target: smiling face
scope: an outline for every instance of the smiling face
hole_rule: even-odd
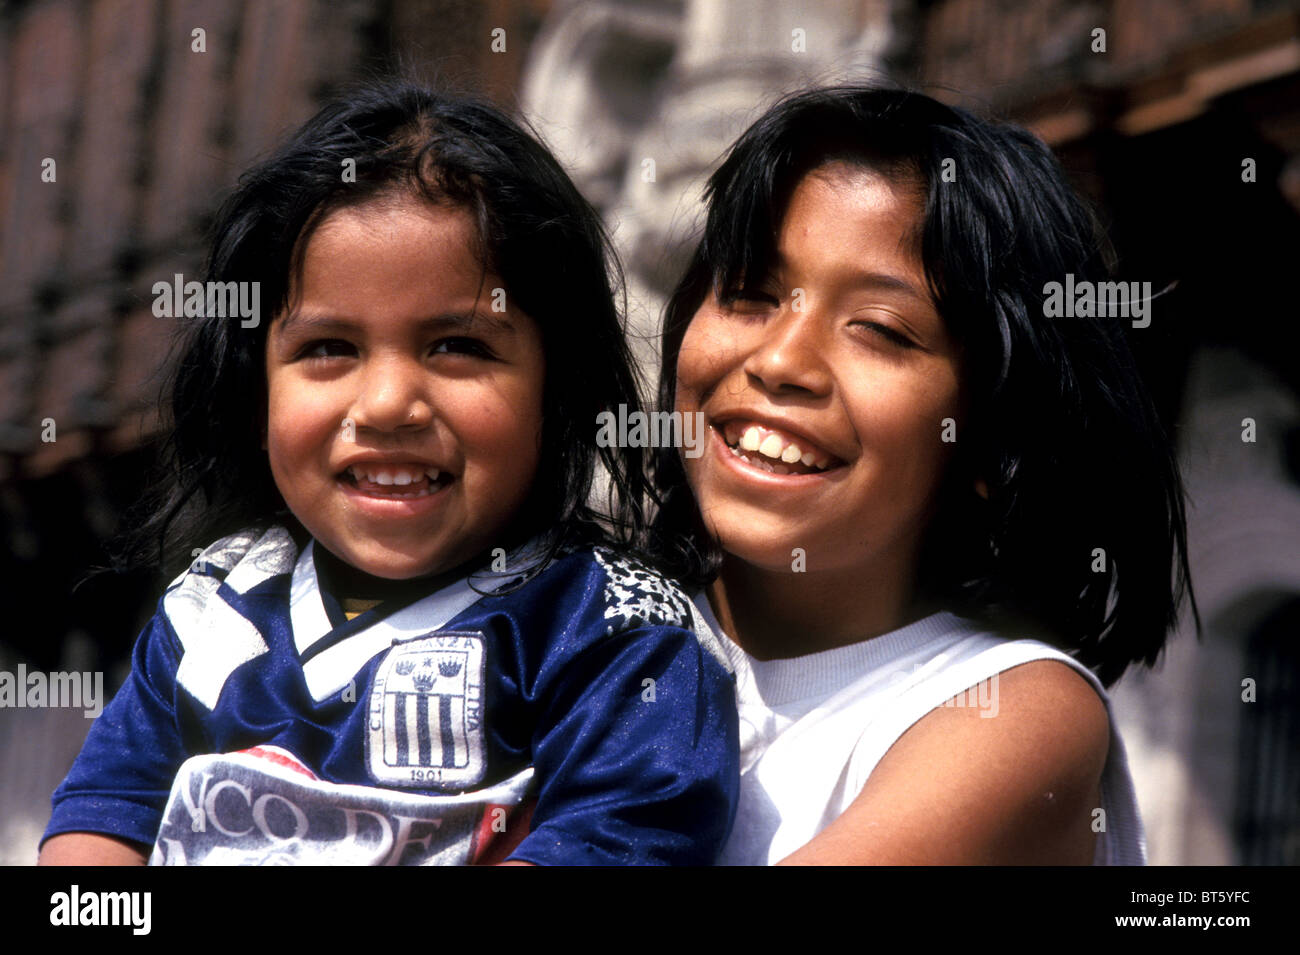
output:
[[[747,285],[729,305],[710,294],[685,332],[677,363],[677,411],[703,411],[711,428],[706,454],[683,462],[704,521],[728,557],[764,571],[790,574],[795,547],[804,549],[807,572],[847,572],[858,578],[905,580],[914,575],[921,538],[953,446],[941,440],[945,417],[961,422],[958,349],[933,305],[918,247],[920,198],[870,171],[839,163],[820,167],[797,184],[782,220],[772,272]]]
[[[381,577],[404,579],[448,570],[503,543],[536,474],[541,436],[544,365],[541,335],[533,320],[507,303],[505,312],[492,311],[493,290],[506,285],[499,276],[483,272],[469,211],[407,199],[383,198],[328,214],[308,240],[288,313],[278,315],[269,329],[266,354],[268,403],[266,447],[274,480],[290,510],[322,545],[359,569]]]

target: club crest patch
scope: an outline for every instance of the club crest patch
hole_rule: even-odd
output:
[[[442,632],[395,643],[377,669],[370,686],[367,708],[366,756],[369,775],[383,785],[436,790],[460,790],[480,783],[485,775],[483,696],[486,640],[480,632]]]

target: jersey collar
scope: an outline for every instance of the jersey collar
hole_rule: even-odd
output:
[[[290,594],[290,617],[294,640],[308,688],[314,700],[320,702],[351,684],[357,672],[372,658],[397,642],[412,639],[437,630],[482,598],[492,588],[479,581],[479,590],[473,588],[469,577],[463,577],[426,596],[402,605],[401,601],[386,601],[348,621],[336,613],[331,620],[330,606],[338,607],[334,597],[323,590],[314,559],[314,541],[310,541],[300,554],[293,571]]]

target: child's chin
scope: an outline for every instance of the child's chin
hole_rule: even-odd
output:
[[[448,563],[439,556],[423,556],[417,557],[388,553],[359,552],[347,555],[348,562],[358,569],[373,576],[393,580],[405,580],[434,574],[446,569]]]
[[[392,565],[377,571],[372,571],[373,575],[395,580],[407,580],[422,577],[432,576],[449,569],[449,565],[444,561],[415,564],[406,564]]]

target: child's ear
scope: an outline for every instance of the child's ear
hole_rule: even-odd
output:
[[[986,481],[982,478],[976,478],[974,484],[975,493],[984,500],[989,500],[989,490]]]

